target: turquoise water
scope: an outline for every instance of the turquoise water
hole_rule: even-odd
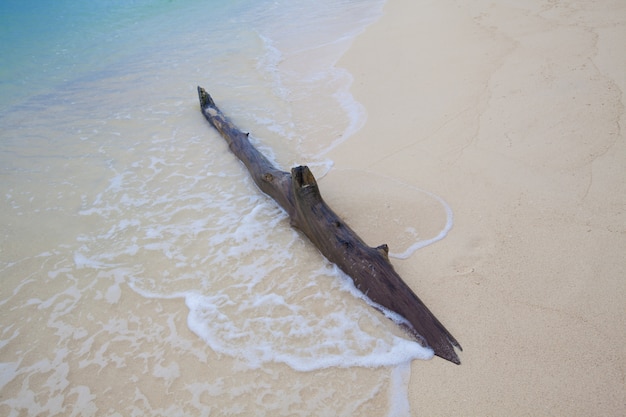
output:
[[[154,36],[156,27],[142,26],[142,22],[158,19],[159,15],[175,10],[172,1],[95,1],[81,6],[78,2],[72,1],[8,0],[3,2],[0,51],[2,58],[2,79],[1,104],[5,106],[17,103],[42,91],[51,91],[86,74],[102,69],[143,49],[155,47],[153,42],[145,42],[145,36]]]
[[[3,1],[1,5],[0,195],[3,230],[0,240],[0,310],[0,415],[382,415],[408,415],[407,380],[410,360],[431,356],[355,295],[349,280],[323,259],[316,250],[291,229],[284,213],[254,187],[247,174],[199,112],[196,85],[203,85],[237,124],[253,133],[255,143],[282,167],[307,162],[320,178],[334,171],[325,152],[357,130],[365,121],[365,110],[348,94],[352,75],[335,65],[353,38],[381,15],[382,1],[103,1]],[[429,231],[399,217],[389,220],[406,225],[405,242],[395,248],[400,254],[448,229],[450,218],[441,203],[399,183],[394,189],[433,216],[439,226]],[[390,190],[388,179],[372,177],[371,184]]]

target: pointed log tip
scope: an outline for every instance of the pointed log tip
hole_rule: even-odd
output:
[[[453,346],[448,346],[435,348],[434,346],[425,345],[430,348],[434,350],[434,355],[440,358],[450,362],[459,366],[461,363],[460,359],[455,350]]]
[[[454,356],[450,357],[444,357],[444,359],[448,360],[448,361],[453,363],[456,365],[461,365],[461,361],[460,360],[456,354],[455,352]]]
[[[199,86],[197,86],[198,94],[200,102],[201,108],[204,108],[208,106],[212,107],[216,107],[214,102],[211,96],[207,93],[205,89]]]
[[[448,340],[451,343],[439,349],[435,349],[435,355],[441,358],[451,362],[457,365],[462,364],[455,349],[455,347],[462,351],[462,347],[456,341]]]

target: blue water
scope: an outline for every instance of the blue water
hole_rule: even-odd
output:
[[[97,415],[352,415],[409,414],[406,384],[409,360],[433,354],[410,340],[388,320],[354,296],[350,282],[289,227],[285,214],[255,188],[244,170],[199,113],[196,86],[203,85],[238,125],[252,132],[255,143],[281,167],[307,162],[321,178],[333,167],[325,152],[362,126],[366,113],[349,93],[351,74],[335,65],[354,37],[381,14],[382,1],[164,1],[4,1],[0,5],[0,176],[0,198],[3,232],[0,236],[0,310],[0,415]],[[446,210],[433,199],[424,212],[433,212],[441,227],[426,232],[407,223],[406,249],[449,228]],[[399,193],[424,203],[423,193],[398,186]]]
[[[95,1],[82,5],[75,1],[58,1],[50,2],[34,0],[17,1],[7,0],[2,3],[1,39],[0,48],[2,59],[2,89],[0,93],[3,106],[14,104],[43,91],[50,91],[87,73],[99,70],[142,49],[154,47],[154,43],[145,41],[145,36],[153,36],[156,28],[140,24],[145,21],[157,18],[161,14],[171,12],[174,3],[166,1]]]

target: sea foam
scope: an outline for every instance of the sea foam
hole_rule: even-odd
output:
[[[79,407],[84,413],[162,415],[254,414],[363,415],[384,409],[391,415],[408,415],[407,392],[409,361],[432,358],[432,351],[421,347],[363,299],[346,276],[324,260],[317,250],[289,225],[287,215],[256,188],[249,175],[199,113],[195,87],[203,84],[238,127],[251,132],[256,145],[284,170],[299,163],[311,166],[331,204],[372,246],[389,237],[369,234],[385,217],[404,231],[389,246],[402,256],[416,240],[430,239],[448,228],[437,199],[400,184],[393,195],[377,194],[371,218],[360,228],[359,218],[338,202],[330,184],[341,184],[341,173],[325,155],[327,150],[352,134],[365,122],[365,110],[348,94],[352,76],[334,65],[357,33],[381,14],[382,1],[205,2],[168,3],[145,0],[133,2],[90,2],[88,8],[60,1],[39,9],[25,1],[21,15],[13,14],[3,27],[22,22],[25,29],[11,54],[2,102],[0,156],[4,229],[0,272],[5,290],[0,297],[6,319],[0,329],[2,408],[10,414],[70,414]],[[421,201],[431,229],[400,216],[402,205]],[[349,206],[361,197],[344,194]]]

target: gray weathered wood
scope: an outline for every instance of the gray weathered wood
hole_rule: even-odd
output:
[[[456,364],[461,364],[454,347],[462,348],[459,344],[395,271],[388,258],[388,245],[370,247],[340,218],[335,214],[322,198],[316,180],[307,166],[294,167],[290,173],[278,169],[249,142],[248,133],[242,132],[224,116],[208,93],[199,86],[198,91],[202,113],[227,142],[231,151],[244,163],[258,187],[277,202],[289,215],[292,227],[301,231],[320,251],[330,261],[334,263],[353,279],[355,286],[373,302],[400,315],[411,324],[403,327],[421,344],[432,348],[435,354]]]

